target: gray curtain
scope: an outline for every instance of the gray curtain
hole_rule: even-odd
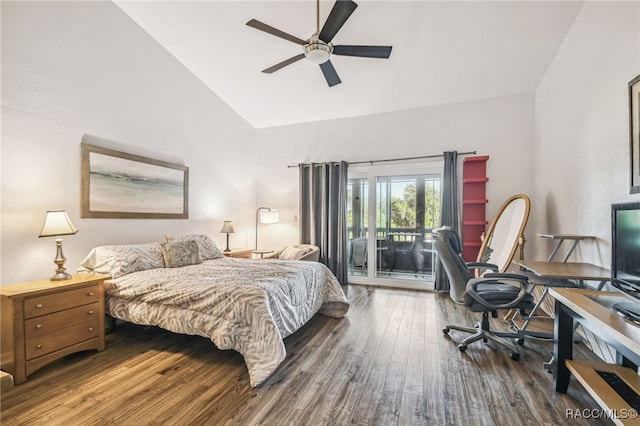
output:
[[[440,215],[440,226],[451,226],[459,232],[458,195],[457,172],[457,151],[448,151],[443,153],[444,159],[444,167],[442,181],[442,195]],[[436,268],[435,287],[435,291],[449,291],[450,286],[444,268],[438,259]]]
[[[347,172],[348,162],[333,162],[329,163],[299,164],[300,206],[300,242],[320,246],[320,261],[326,265],[335,275],[340,283],[347,283],[347,239],[346,206]]]

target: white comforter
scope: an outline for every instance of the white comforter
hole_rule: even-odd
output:
[[[284,359],[286,355],[283,339],[297,330],[317,312],[339,318],[346,314],[349,304],[338,281],[325,265],[317,262],[221,258],[206,261],[200,264],[176,268],[162,268],[135,272],[106,282],[106,311],[113,317],[138,324],[158,326],[174,332],[209,337],[219,349],[234,349],[242,355],[248,368],[251,386],[255,387],[267,379]]]

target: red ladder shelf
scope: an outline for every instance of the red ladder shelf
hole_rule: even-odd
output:
[[[481,238],[482,234],[485,230],[487,224],[485,208],[488,201],[486,197],[486,183],[489,179],[486,175],[486,163],[490,156],[464,157],[463,168],[462,220],[462,231],[461,235],[463,247],[463,259],[467,262],[475,262],[481,245]]]

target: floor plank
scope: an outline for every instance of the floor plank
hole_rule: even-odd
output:
[[[0,421],[3,425],[298,425],[501,425],[505,420],[514,425],[563,424],[567,410],[591,409],[597,405],[574,379],[566,395],[553,392],[552,376],[543,370],[542,363],[550,358],[552,346],[549,342],[527,341],[519,362],[512,361],[506,351],[480,342],[472,344],[463,355],[456,347],[465,335],[452,330],[448,337],[440,332],[446,324],[472,324],[479,318],[445,296],[435,293],[352,285],[344,287],[352,305],[346,318],[336,319],[317,315],[296,333],[286,339],[287,357],[275,373],[259,388],[251,388],[242,356],[233,351],[220,351],[207,339],[170,333],[160,329],[124,324],[107,336],[107,350],[98,353],[91,351],[71,355],[32,374],[27,382],[3,392],[1,396]],[[576,357],[595,358],[583,345],[576,344]],[[605,420],[571,420],[576,425],[607,424]]]

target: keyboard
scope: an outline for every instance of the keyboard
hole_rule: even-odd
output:
[[[613,304],[614,311],[615,313],[637,325],[640,325],[640,304],[636,303],[628,302],[621,302]]]
[[[626,383],[615,373],[595,370],[615,392],[616,391],[627,403],[631,407],[640,413],[640,395]]]

